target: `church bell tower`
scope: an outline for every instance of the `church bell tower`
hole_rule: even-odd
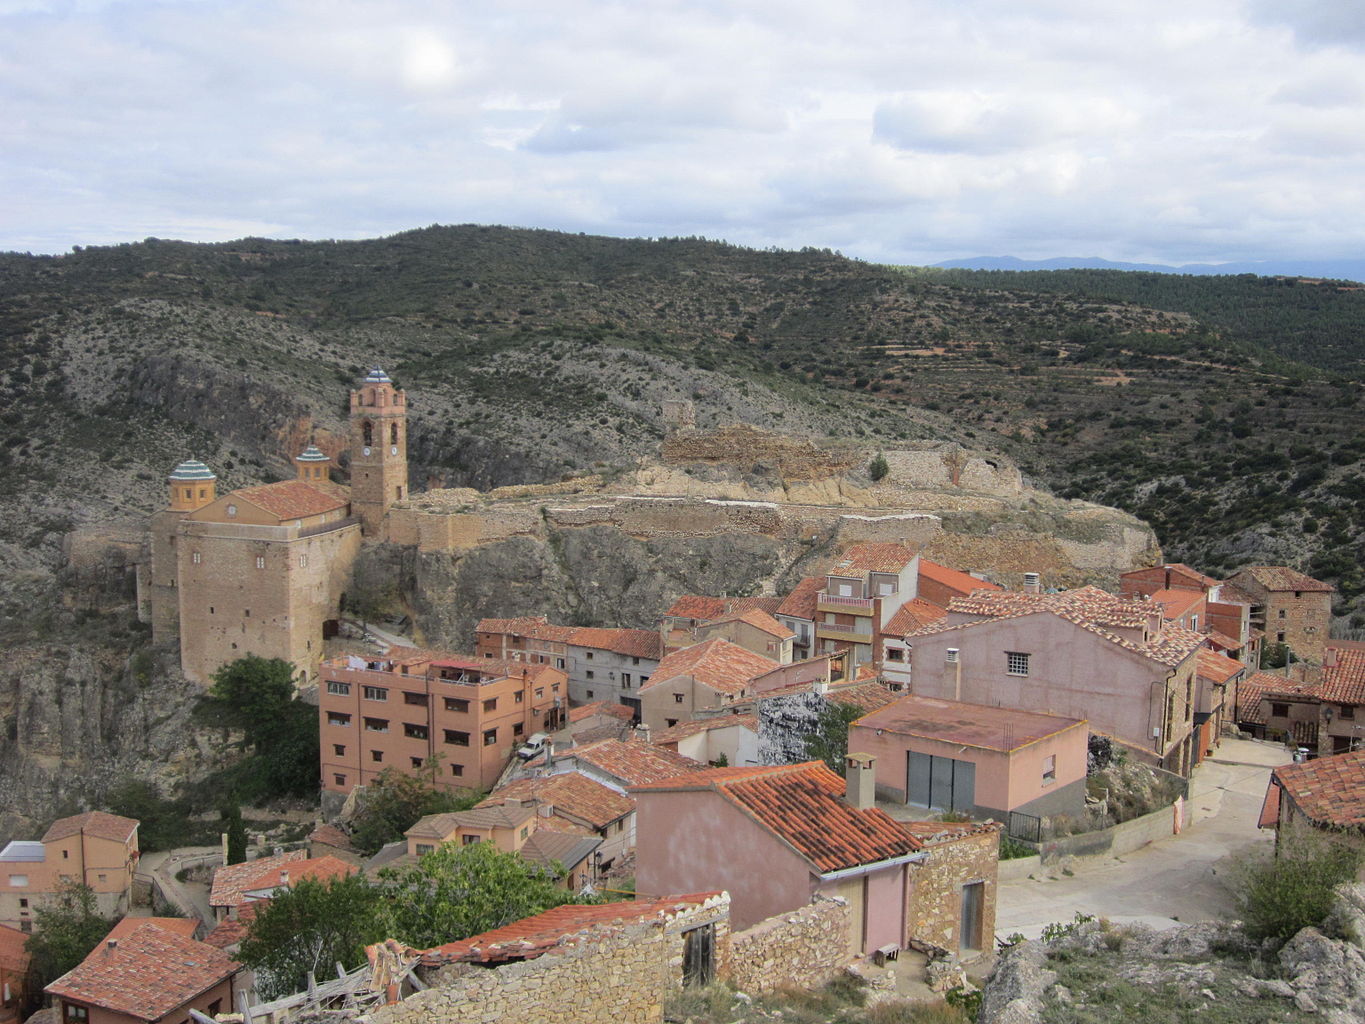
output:
[[[395,387],[384,370],[375,367],[362,381],[360,387],[351,391],[350,443],[351,500],[353,512],[361,518],[364,535],[372,537],[382,537],[384,516],[391,505],[408,497],[408,481],[406,447],[406,394]]]

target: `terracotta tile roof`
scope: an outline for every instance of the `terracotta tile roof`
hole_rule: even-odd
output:
[[[888,635],[902,636],[929,626],[945,618],[947,610],[922,598],[917,597],[901,606],[883,628],[883,632]]]
[[[1313,759],[1302,764],[1286,765],[1274,769],[1273,776],[1300,811],[1315,823],[1343,827],[1365,827],[1365,751],[1357,751]]]
[[[124,916],[106,935],[103,942],[107,943],[111,939],[120,940],[138,928],[145,926],[152,926],[188,938],[193,938],[200,925],[198,919],[186,918],[144,917],[132,917]]]
[[[776,666],[776,662],[723,639],[718,638],[684,648],[667,655],[659,663],[643,690],[648,690],[680,676],[689,676],[716,692],[736,694],[743,690],[753,678],[770,671]]]
[[[1150,597],[1153,602],[1161,605],[1164,617],[1169,620],[1177,619],[1188,612],[1194,605],[1204,599],[1203,591],[1162,589],[1154,592]]]
[[[79,834],[119,842],[127,842],[139,824],[137,820],[100,811],[92,811],[54,821],[40,840],[45,843],[55,841]]]
[[[1225,683],[1248,668],[1245,664],[1208,649],[1200,649],[1197,653],[1197,674],[1202,678],[1208,679],[1215,683]]]
[[[928,579],[941,585],[958,591],[964,597],[978,590],[1002,591],[1003,587],[989,581],[982,580],[968,573],[950,568],[929,560],[921,558],[918,569],[918,574],[921,579]]]
[[[896,698],[894,702],[857,720],[853,725],[900,735],[926,738],[983,749],[1009,752],[1088,723],[1086,721],[1043,713],[988,706],[912,694]],[[1082,744],[1086,733],[1081,730]]]
[[[477,829],[489,829],[494,828],[515,829],[536,815],[534,807],[502,802],[492,803],[486,802],[471,810],[455,812],[443,812],[425,815],[405,831],[404,835],[411,838],[425,838],[444,840],[461,827]]]
[[[1247,605],[1253,605],[1257,603],[1257,599],[1230,582],[1225,582],[1219,585],[1215,599],[1216,603]]]
[[[29,934],[8,926],[0,925],[0,968],[17,973],[27,973],[31,957],[25,948]]]
[[[1239,650],[1245,646],[1243,642],[1215,630],[1211,630],[1205,634],[1210,644],[1219,649],[1232,651]]]
[[[1288,701],[1319,701],[1318,688],[1313,684],[1295,681],[1280,675],[1266,672],[1256,672],[1241,681],[1238,685],[1238,721],[1253,724],[1267,724],[1268,711],[1261,705],[1265,701],[1280,697]]]
[[[1286,566],[1247,566],[1238,570],[1231,578],[1234,583],[1239,577],[1248,576],[1267,590],[1275,592],[1295,591],[1310,592],[1334,592],[1336,588],[1330,584],[1315,579]]]
[[[706,621],[717,619],[727,615],[755,609],[773,614],[782,603],[782,598],[772,596],[750,597],[715,597],[699,595],[683,595],[675,600],[664,614],[668,616]]]
[[[587,718],[597,715],[604,715],[625,721],[633,720],[634,714],[633,709],[625,705],[603,701],[598,701],[570,709],[567,717],[571,723],[582,721]]]
[[[217,948],[222,949],[241,943],[249,934],[250,922],[255,917],[255,908],[270,901],[261,901],[244,905],[239,909],[237,917],[224,919],[207,934],[202,941]]]
[[[45,988],[50,995],[121,1013],[145,1021],[155,1021],[233,975],[242,966],[218,948],[154,927],[137,928],[111,948],[102,943],[83,962]]]
[[[564,905],[487,932],[425,951],[422,962],[429,966],[458,962],[489,963],[530,959],[582,937],[583,933],[605,926],[628,924],[645,920],[666,920],[718,898],[720,893],[698,894],[592,905]]]
[[[1267,786],[1267,790],[1263,801],[1263,805],[1258,817],[1258,828],[1275,827],[1279,822],[1281,788],[1272,781]]]
[[[232,496],[261,508],[281,520],[299,519],[334,511],[345,507],[349,502],[341,495],[300,480],[289,480],[241,489],[231,492]]]
[[[219,867],[215,872],[209,898],[210,906],[235,907],[246,901],[244,892],[255,879],[273,867],[307,859],[307,851],[297,850],[236,864]]]
[[[535,802],[550,805],[556,814],[561,813],[599,830],[634,811],[634,802],[628,797],[597,782],[578,772],[566,772],[546,777],[526,777],[515,780],[493,791],[478,807],[490,806],[509,800]]]
[[[693,772],[702,766],[699,762],[670,750],[636,740],[624,741],[608,739],[573,749],[569,755],[595,767],[628,786],[663,780]]]
[[[609,651],[623,655],[657,660],[663,656],[663,642],[660,634],[653,630],[606,628],[579,627],[570,629],[570,638],[567,642],[575,646]]]
[[[825,693],[831,702],[852,706],[870,712],[894,703],[898,699],[898,695],[879,682],[856,682],[850,683],[832,684]]]
[[[604,843],[598,836],[570,830],[572,825],[563,830],[549,827],[538,828],[523,845],[519,852],[524,859],[548,870],[557,864],[567,873],[576,868]]]
[[[332,879],[349,876],[358,870],[355,866],[329,854],[321,857],[270,865],[243,887],[244,891],[252,891],[277,888],[283,886],[290,886],[304,879],[324,883]]]
[[[727,800],[806,859],[821,874],[872,863],[916,852],[923,845],[883,812],[875,809],[857,810],[844,801],[845,782],[820,761],[789,765],[711,769],[659,783],[636,787],[631,792],[642,793],[660,790],[710,790]]]
[[[345,851],[353,850],[352,840],[349,834],[333,824],[321,824],[309,834],[307,841]]]
[[[817,596],[823,589],[827,581],[825,577],[806,577],[784,598],[775,613],[813,621],[816,612]]]
[[[829,571],[829,575],[864,575],[870,572],[898,573],[915,558],[916,551],[904,545],[891,542],[868,542],[854,545],[845,550]]]
[[[746,728],[757,733],[758,723],[756,716],[749,714],[738,715],[724,714],[684,722],[661,732],[653,737],[652,741],[655,745],[674,743],[687,737],[720,728],[735,727]]]
[[[564,638],[571,632],[571,627],[560,626],[550,624],[545,616],[525,616],[510,618],[482,618],[476,625],[476,633],[500,633],[532,638],[565,642]]]
[[[730,614],[716,620],[712,620],[713,624],[735,621],[743,622],[770,635],[784,639],[795,635],[792,630],[785,626],[768,613],[759,609],[751,609],[742,612]]]
[[[1320,688],[1323,699],[1335,703],[1357,705],[1365,704],[1365,650],[1343,647],[1330,647],[1331,651],[1335,653],[1336,665],[1323,665]]]

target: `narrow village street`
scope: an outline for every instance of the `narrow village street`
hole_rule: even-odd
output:
[[[1238,866],[1273,842],[1273,831],[1258,829],[1256,823],[1272,767],[1290,762],[1290,754],[1281,744],[1227,738],[1213,756],[1195,769],[1191,805],[1193,821],[1179,836],[1172,835],[1120,857],[1080,857],[1035,871],[1032,877],[1000,882],[996,934],[1003,937],[1017,932],[1034,939],[1048,923],[1070,921],[1076,913],[1091,914],[1121,923],[1138,922],[1159,928],[1203,920],[1236,917],[1233,894]]]

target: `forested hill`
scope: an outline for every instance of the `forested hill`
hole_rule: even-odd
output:
[[[341,429],[346,385],[375,360],[413,392],[413,484],[499,485],[624,464],[659,441],[662,398],[694,397],[703,426],[737,419],[791,432],[884,438],[941,437],[1013,455],[1040,484],[1131,510],[1154,524],[1169,555],[1217,572],[1248,561],[1283,561],[1338,583],[1347,626],[1365,586],[1365,479],[1360,386],[1365,294],[1333,283],[1079,271],[1004,273],[886,268],[823,251],[769,252],[692,239],[624,240],[543,231],[441,226],[359,243],[250,240],[210,245],[160,241],[85,249],[62,257],[0,256],[1,470],[10,486],[0,500],[0,562],[29,564],[48,559],[71,522],[143,513],[159,500],[165,471],[188,453],[210,460],[228,487],[288,472],[285,452],[306,433]]]

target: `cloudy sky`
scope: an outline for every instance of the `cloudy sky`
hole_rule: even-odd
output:
[[[1088,256],[1172,263],[1279,257],[1340,258],[1365,254],[1365,5],[1349,0],[625,0],[448,0],[441,2],[309,0],[0,0],[0,248],[44,252],[152,236],[211,241],[254,235],[314,238],[362,238],[434,223],[496,223],[628,236],[698,235],[758,246],[828,247],[866,259],[918,263],[971,255]]]

